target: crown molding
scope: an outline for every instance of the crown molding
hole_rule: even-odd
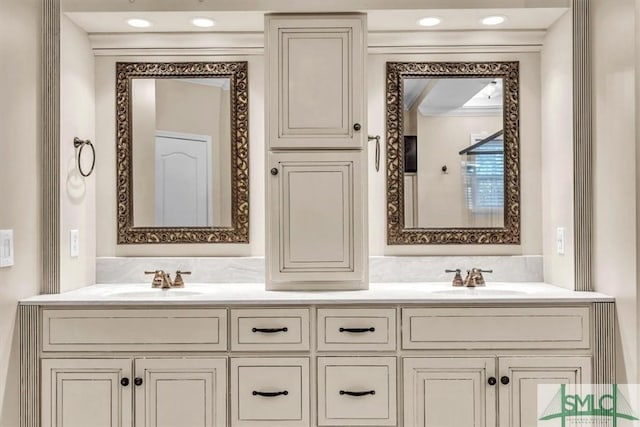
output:
[[[216,33],[95,33],[89,36],[95,56],[182,55],[262,55],[264,51],[264,34],[260,32],[220,32]],[[506,52],[535,52],[541,50],[545,33],[543,30],[518,31],[483,31],[416,31],[396,32],[386,31],[368,33],[368,54],[464,52],[483,53]]]

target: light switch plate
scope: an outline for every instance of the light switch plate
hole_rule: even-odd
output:
[[[14,266],[14,255],[13,230],[0,230],[0,268]]]
[[[80,248],[79,247],[80,243],[79,238],[79,230],[70,230],[70,257],[75,258],[79,257]]]
[[[556,236],[557,254],[560,255],[564,255],[565,253],[565,230],[562,226],[557,228]]]

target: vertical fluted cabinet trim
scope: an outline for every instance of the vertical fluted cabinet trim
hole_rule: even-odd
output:
[[[41,60],[42,102],[42,148],[41,152],[42,172],[41,182],[42,196],[42,282],[41,293],[46,294],[60,293],[60,130],[60,0],[42,0],[42,56]]]
[[[575,291],[593,291],[593,268],[592,264],[593,234],[593,152],[592,125],[592,74],[591,70],[589,4],[591,0],[573,0],[573,129],[574,209],[574,247]]]
[[[611,302],[605,302],[601,303],[594,303],[594,310],[593,345],[594,349],[593,366],[593,384],[614,384],[616,379],[615,368],[616,355],[615,340],[616,333],[615,326],[615,303]]]
[[[19,308],[20,364],[20,427],[40,427],[40,382],[38,360],[40,345],[40,323],[39,310],[38,306],[22,305]]]

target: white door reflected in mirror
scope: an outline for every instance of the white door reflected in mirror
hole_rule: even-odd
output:
[[[186,226],[212,226],[214,222],[210,189],[211,163],[211,137],[204,135],[193,135],[163,132],[156,132],[155,169],[156,174],[155,185],[155,226],[159,227]]]

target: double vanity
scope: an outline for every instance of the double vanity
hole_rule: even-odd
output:
[[[148,284],[99,284],[63,294],[37,296],[21,302],[21,319],[29,325],[30,363],[41,366],[42,426],[282,426],[513,426],[536,425],[536,385],[540,383],[589,383],[601,375],[601,367],[612,363],[601,335],[612,333],[613,299],[602,294],[570,291],[542,283],[488,283],[486,287],[452,287],[450,283],[397,283],[371,284],[368,291],[284,292],[265,291],[264,284],[188,284],[182,289],[156,290]]]
[[[96,185],[83,185],[94,177],[69,175],[95,196],[63,194],[65,221],[93,215],[95,251],[66,259],[61,242],[51,243],[46,256],[44,294],[20,301],[22,427],[517,427],[538,425],[537,384],[607,383],[615,381],[614,298],[594,292],[589,269],[591,244],[582,237],[590,226],[576,195],[576,224],[569,201],[574,188],[564,174],[543,201],[541,170],[561,174],[572,168],[542,167],[541,109],[556,120],[566,117],[553,111],[571,103],[542,100],[545,71],[561,67],[541,61],[541,51],[565,45],[544,38],[554,20],[568,26],[567,8],[522,7],[520,21],[496,32],[464,20],[473,14],[463,9],[446,11],[463,29],[445,27],[443,32],[415,28],[417,17],[410,10],[369,11],[368,13],[266,14],[263,10],[219,13],[220,30],[186,30],[189,3],[181,13],[155,10],[151,30],[118,30],[122,16],[135,12],[135,22],[153,2],[131,2],[115,13],[99,1],[68,2],[62,33],[66,56],[88,46],[89,76],[82,88],[95,88]],[[376,283],[380,255],[430,255],[440,267],[451,259],[444,255],[502,256],[495,273],[535,271],[536,280],[494,283],[489,275],[485,286],[454,286],[427,276],[424,282]],[[154,287],[137,279],[112,283],[100,279],[100,261],[109,261],[117,274],[147,262],[144,268],[183,268],[184,259],[193,275],[173,281],[157,274]],[[199,278],[213,257],[264,256],[254,283],[230,283],[241,274],[231,268],[214,274],[224,283]],[[61,293],[59,265],[67,278],[88,277],[98,265],[97,284]],[[422,259],[398,262],[393,274],[416,277],[406,267]],[[455,285],[483,285],[480,269]],[[557,251],[542,237],[558,231]],[[63,78],[65,103],[77,97]],[[71,225],[50,220],[55,234]],[[564,229],[574,240],[565,254]],[[566,288],[541,283],[543,277]],[[56,43],[45,43],[43,49],[55,49]]]

